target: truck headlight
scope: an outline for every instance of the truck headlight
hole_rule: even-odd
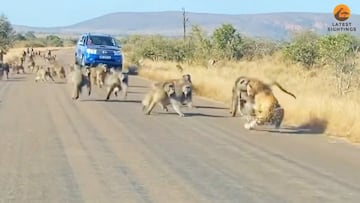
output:
[[[95,49],[87,49],[87,51],[86,49],[87,53],[92,54],[96,54],[97,50]]]
[[[119,51],[114,51],[114,55],[118,55],[117,56],[121,55],[121,51],[117,50]]]

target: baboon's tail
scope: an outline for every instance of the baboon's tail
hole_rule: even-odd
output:
[[[271,84],[276,86],[281,90],[289,95],[291,95],[295,100],[296,98],[296,96],[292,93],[283,88],[278,82],[274,82]]]

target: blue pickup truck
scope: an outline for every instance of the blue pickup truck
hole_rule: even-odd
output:
[[[122,70],[123,58],[120,45],[117,43],[115,38],[110,35],[106,34],[94,33],[87,33],[82,35],[81,36],[77,43],[75,51],[75,63],[81,66],[95,66],[99,64],[105,64],[106,66],[111,67]]]

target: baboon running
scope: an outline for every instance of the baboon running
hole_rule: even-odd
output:
[[[48,77],[49,78],[54,82],[55,81],[52,76],[50,72],[50,68],[48,66],[47,69],[45,69],[42,67],[40,67],[36,74],[35,81],[36,82],[38,82],[40,80],[44,82],[48,81]]]
[[[107,74],[105,78],[105,85],[107,88],[107,93],[106,100],[109,100],[111,94],[114,92],[114,95],[117,96],[119,91],[123,91],[123,99],[126,99],[127,95],[128,87],[128,74],[124,72],[115,70],[111,70],[110,73]]]
[[[175,99],[181,103],[179,104],[185,105],[185,104],[190,108],[192,108],[192,86],[188,83],[186,83],[181,86],[181,92],[178,92],[176,85],[175,86],[175,92],[174,99]],[[160,107],[167,112],[168,112],[168,108],[166,107],[171,103],[167,102],[169,103],[160,104],[159,102]]]
[[[85,76],[80,68],[74,68],[74,70],[70,73],[68,78],[68,82],[72,85],[73,89],[72,99],[75,100],[77,100],[78,99],[83,87],[86,86],[87,86],[88,90],[88,94],[90,97],[91,93],[90,72],[88,67],[85,70],[85,74],[86,74]]]
[[[166,82],[160,87],[156,87],[152,88],[142,101],[143,108],[142,106],[142,108],[145,114],[145,115],[149,115],[155,106],[157,104],[158,104],[163,107],[163,110],[169,104],[171,104],[173,108],[180,117],[184,117],[184,114],[181,112],[180,107],[181,103],[180,102],[177,98],[175,92],[175,84],[172,82]]]
[[[6,77],[6,79],[10,79],[9,78],[10,65],[7,63],[1,63],[0,61],[0,80],[3,79],[4,73]]]
[[[57,64],[54,68],[53,66],[53,71],[57,77],[61,79],[65,79],[66,78],[66,74],[65,70],[63,66],[58,66]]]
[[[158,82],[153,83],[152,87],[155,88],[161,87],[164,83],[171,82],[173,82],[175,86],[175,94],[178,99],[181,103],[182,105],[186,105],[190,108],[193,108],[192,101],[192,86],[191,75],[189,74],[185,74],[179,79],[168,80],[164,81]],[[166,108],[163,109],[166,110]]]
[[[66,74],[65,70],[63,66],[61,66],[61,67],[57,69],[57,71],[59,78],[65,79],[66,78]]]
[[[101,64],[96,67],[94,67],[90,68],[90,78],[91,82],[93,85],[97,85],[101,89],[104,84],[105,77],[108,71],[106,65]]]

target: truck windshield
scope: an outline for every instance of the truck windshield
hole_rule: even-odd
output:
[[[105,36],[90,36],[88,40],[89,41],[88,44],[97,45],[116,46],[117,46],[117,44],[115,40],[111,37]]]

